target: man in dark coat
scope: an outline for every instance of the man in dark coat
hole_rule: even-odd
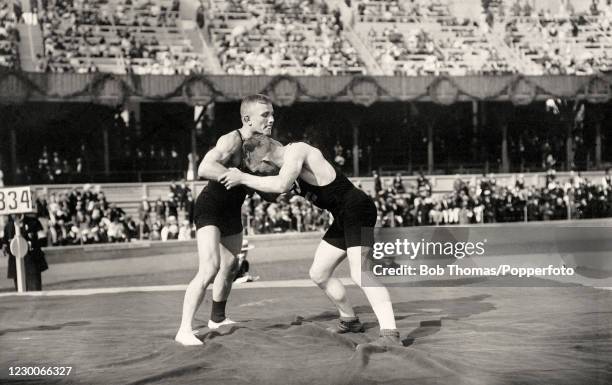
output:
[[[21,236],[24,237],[28,244],[28,251],[24,258],[25,270],[25,291],[42,291],[42,286],[41,273],[49,268],[47,263],[39,241],[39,233],[43,231],[42,225],[35,214],[26,214],[20,222]],[[3,253],[9,257],[7,278],[14,280],[15,287],[17,291],[17,283],[16,262],[15,257],[10,250],[10,243],[15,235],[15,221],[11,215],[4,230],[4,236],[1,247]]]

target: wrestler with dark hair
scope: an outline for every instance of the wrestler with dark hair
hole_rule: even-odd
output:
[[[331,226],[325,234],[315,254],[314,261],[310,269],[310,277],[326,294],[340,312],[339,323],[331,330],[338,333],[362,332],[364,329],[347,298],[346,291],[340,280],[332,276],[334,270],[344,258],[348,257],[351,278],[362,289],[371,305],[380,325],[380,337],[374,344],[384,346],[401,346],[390,297],[386,287],[370,287],[362,285],[361,266],[362,258],[368,255],[373,242],[372,236],[362,237],[362,229],[370,229],[375,226],[377,214],[375,206],[371,198],[356,187],[327,161],[319,150],[307,144],[299,142],[283,146],[278,142],[263,135],[253,135],[243,146],[247,166],[251,171],[256,172],[274,165],[281,168],[279,174],[274,176],[258,176],[247,174],[233,167],[218,179],[231,191],[244,185],[262,192],[277,193],[288,192],[295,184],[294,191],[309,200],[315,205],[332,213],[334,220]]]

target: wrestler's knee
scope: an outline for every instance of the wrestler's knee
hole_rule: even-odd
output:
[[[322,287],[326,285],[331,275],[326,272],[319,269],[311,268],[309,271],[309,275],[311,279],[317,286]]]
[[[231,259],[227,260],[222,263],[219,268],[218,271],[219,274],[225,277],[229,277],[235,275],[238,269],[238,265],[236,257]]]
[[[197,273],[196,278],[202,281],[202,282],[206,282],[212,279],[216,276],[220,269],[220,265],[218,261],[209,260],[205,263],[200,265]]]
[[[213,270],[203,269],[199,269],[196,275],[191,282],[191,284],[195,284],[195,285],[200,287],[204,287],[210,284],[214,279],[217,273]]]

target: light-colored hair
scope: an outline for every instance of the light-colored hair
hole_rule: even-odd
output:
[[[249,110],[252,105],[257,103],[262,104],[268,104],[272,105],[272,101],[268,96],[261,94],[253,94],[255,95],[250,95],[246,97],[242,100],[240,108],[240,112],[241,118],[249,115]]]

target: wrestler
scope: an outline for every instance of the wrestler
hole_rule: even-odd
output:
[[[315,254],[314,261],[310,269],[310,277],[326,294],[339,311],[340,317],[338,324],[330,330],[338,333],[355,332],[363,332],[364,329],[347,298],[346,291],[340,280],[332,276],[334,270],[344,258],[348,257],[351,279],[362,289],[371,305],[380,325],[380,337],[374,344],[382,346],[401,346],[400,340],[388,291],[385,287],[374,287],[362,286],[361,277],[361,260],[370,251],[372,239],[362,239],[362,228],[374,228],[376,221],[377,211],[371,198],[356,187],[327,161],[319,150],[307,144],[299,142],[283,146],[278,142],[263,135],[254,135],[243,145],[245,160],[248,168],[255,173],[262,167],[268,167],[269,163],[281,168],[278,175],[261,177],[247,174],[233,167],[218,179],[231,191],[244,185],[259,191],[274,193],[281,193],[289,191],[295,183],[294,191],[309,200],[315,205],[332,213],[334,220],[331,226],[325,234]]]
[[[239,167],[242,163],[242,142],[256,133],[270,135],[274,120],[272,103],[267,96],[258,94],[246,97],[242,102],[240,108],[242,127],[219,138],[215,147],[207,153],[198,168],[198,176],[210,180],[195,201],[194,218],[197,230],[196,236],[199,261],[198,271],[187,287],[184,299],[181,324],[174,340],[184,345],[199,345],[203,344],[194,334],[192,327],[194,316],[203,299],[207,287],[212,281],[212,308],[208,328],[213,329],[235,322],[225,316],[225,307],[235,275],[236,257],[241,251],[243,230],[241,216],[241,208],[247,192],[244,187],[228,190],[218,181],[218,177],[227,171],[227,167]]]

